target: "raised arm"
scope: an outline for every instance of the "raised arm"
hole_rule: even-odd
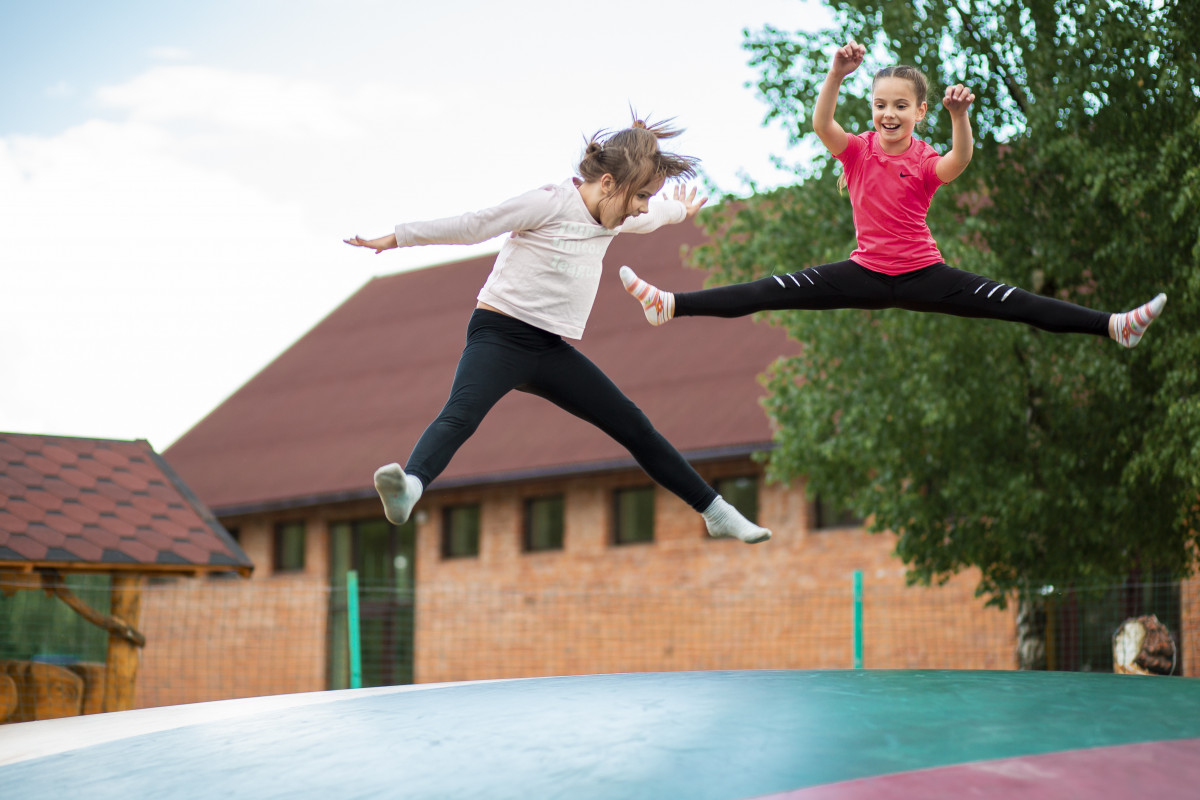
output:
[[[942,104],[950,112],[952,123],[952,148],[936,164],[936,174],[943,183],[951,183],[965,170],[973,155],[973,134],[968,114],[968,107],[975,98],[974,94],[960,83],[947,88]]]
[[[813,129],[832,155],[837,156],[847,147],[848,135],[834,117],[839,91],[844,78],[858,68],[865,56],[865,47],[852,40],[835,52],[830,69],[823,84],[814,108],[812,117]]]

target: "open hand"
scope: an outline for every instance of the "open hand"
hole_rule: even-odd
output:
[[[391,249],[397,246],[395,234],[391,234],[386,236],[375,239],[367,240],[357,235],[351,238],[343,239],[344,242],[353,246],[369,248],[374,249],[376,254],[388,249]]]
[[[678,183],[674,188],[674,199],[684,203],[687,212],[686,215],[687,220],[693,218],[703,205],[707,202],[708,198],[703,197],[696,201],[697,188],[693,187],[689,188]]]

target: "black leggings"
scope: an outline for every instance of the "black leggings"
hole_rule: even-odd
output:
[[[441,412],[422,434],[405,468],[427,486],[443,471],[457,450],[475,431],[484,417],[502,396],[515,389],[541,396],[572,414],[592,424],[626,447],[650,477],[702,513],[718,495],[651,423],[644,413],[590,360],[558,336],[497,312],[475,309],[468,326],[466,346],[459,361],[449,397]]]
[[[871,271],[850,260],[808,268],[794,273],[693,292],[675,294],[675,316],[738,317],[765,310],[820,310],[842,308],[874,309],[895,308],[960,316],[1022,322],[1053,333],[1084,333],[1107,336],[1110,314],[1029,292],[939,263],[897,276]]]

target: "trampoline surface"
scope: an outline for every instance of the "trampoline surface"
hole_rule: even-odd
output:
[[[1079,673],[928,671],[714,671],[576,676],[349,690],[189,705],[0,726],[0,795],[16,798],[325,798],[676,798],[726,800],[746,798],[1037,798],[1191,796],[1200,784],[1200,680]]]

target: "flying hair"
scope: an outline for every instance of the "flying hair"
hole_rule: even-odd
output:
[[[578,174],[586,181],[598,181],[606,174],[612,175],[618,189],[612,197],[619,197],[624,205],[641,188],[658,179],[682,178],[687,179],[695,177],[700,159],[660,150],[658,140],[674,138],[684,130],[670,127],[671,119],[653,123],[638,119],[635,113],[630,127],[618,131],[600,130],[593,134],[587,141],[583,156],[577,167]]]

